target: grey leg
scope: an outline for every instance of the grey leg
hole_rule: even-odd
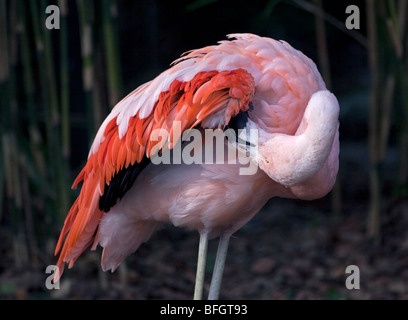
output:
[[[222,234],[220,237],[219,242],[216,259],[215,265],[212,278],[208,299],[209,300],[217,300],[219,297],[220,290],[223,274],[226,257],[228,249],[229,240],[230,238],[230,234]]]
[[[200,238],[198,256],[195,287],[194,294],[194,300],[201,300],[202,298],[204,283],[205,271],[206,261],[208,242],[208,233],[206,232],[202,232],[204,233],[200,233]]]

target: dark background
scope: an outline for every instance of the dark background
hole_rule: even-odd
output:
[[[58,30],[41,29],[43,39],[49,38],[50,69],[36,50],[34,26],[47,18],[44,12],[47,5],[61,3],[54,1],[38,1],[35,10],[29,0],[8,0],[1,4],[0,12],[5,19],[3,31],[2,66],[9,65],[10,75],[1,80],[1,130],[2,138],[0,184],[0,299],[191,299],[193,295],[198,239],[197,232],[167,226],[157,232],[113,274],[102,272],[100,268],[100,248],[95,252],[86,251],[63,277],[60,290],[47,290],[45,267],[56,262],[53,251],[66,214],[79,191],[70,191],[70,185],[85,163],[90,145],[96,130],[113,105],[107,65],[111,58],[117,61],[117,101],[139,85],[153,78],[184,52],[224,40],[227,34],[248,32],[286,41],[316,62],[323,74],[317,39],[316,8],[320,1],[227,0],[167,1],[95,0],[87,2],[92,38],[94,73],[94,91],[86,92],[81,71],[85,64],[81,54],[81,1],[66,1],[69,10],[65,26]],[[221,294],[222,299],[408,299],[408,213],[407,180],[404,176],[404,135],[407,124],[406,79],[402,74],[407,65],[406,49],[399,58],[394,49],[386,20],[396,18],[388,2],[400,5],[399,1],[375,1],[377,63],[369,64],[373,51],[367,31],[367,1],[326,1],[322,0],[329,65],[325,79],[340,102],[340,169],[336,189],[323,199],[307,202],[283,199],[271,199],[262,211],[231,239]],[[360,30],[345,30],[346,7],[352,3],[360,8]],[[357,265],[360,270],[360,290],[348,290],[345,286],[347,265]],[[372,153],[381,148],[378,136],[371,147],[368,141],[380,131],[381,126],[388,127],[384,158],[373,158]],[[62,73],[65,65],[69,76],[69,118],[63,115]],[[108,56],[104,46],[107,40],[104,29],[107,20],[113,28],[117,57]],[[395,80],[388,120],[383,102],[389,76]],[[211,241],[208,252],[207,281],[209,285],[218,241]],[[53,82],[56,86],[57,101],[55,118],[49,117],[52,106],[48,96]],[[377,199],[380,217],[374,232],[370,232],[371,215]],[[32,67],[33,92],[26,89],[27,65]],[[65,145],[61,137],[64,123],[69,126],[69,138]],[[407,47],[407,26],[401,29],[403,50]],[[106,3],[115,9],[105,21]],[[67,31],[66,47],[61,46],[63,30]],[[373,175],[379,179],[378,188],[373,187]],[[61,59],[64,49],[69,56],[65,62]],[[372,117],[377,125],[370,131]],[[39,141],[33,138],[33,132],[39,134]],[[50,70],[51,74],[46,80],[43,76]]]

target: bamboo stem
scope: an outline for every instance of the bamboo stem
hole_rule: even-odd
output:
[[[70,154],[70,103],[69,72],[68,41],[68,27],[67,23],[68,9],[68,5],[67,0],[58,0],[58,4],[60,9],[61,18],[60,20],[61,28],[59,32],[60,37],[60,41],[59,45],[60,49],[60,68],[61,72],[60,79],[60,90],[61,94],[60,98],[61,108],[61,135],[62,153],[65,159],[69,160]]]
[[[80,19],[81,39],[82,70],[83,86],[85,96],[87,111],[87,119],[88,139],[90,144],[94,136],[96,125],[94,122],[93,109],[94,68],[93,55],[93,36],[89,4],[88,0],[77,0],[77,5]]]
[[[54,59],[51,40],[51,32],[49,29],[42,33],[44,46],[45,66],[45,73],[47,85],[47,90],[49,102],[49,109],[50,115],[51,125],[55,133],[55,128],[59,128],[60,117],[58,109],[59,103],[56,78],[55,74]],[[45,0],[41,0],[41,8],[44,9],[39,11],[44,12],[47,5]],[[58,135],[52,135],[53,140],[57,140]],[[44,22],[40,21],[40,26],[42,26]],[[58,141],[54,142],[58,144]]]
[[[407,32],[407,23],[408,5],[407,1],[402,0],[398,2],[398,11],[394,1],[389,1],[387,2],[389,10],[389,16],[386,21],[388,32],[391,38],[397,62],[397,74],[402,96],[402,116],[405,120],[405,124],[401,125],[400,138],[400,163],[399,178],[402,183],[406,183],[408,176],[408,127],[405,125],[408,121],[408,93],[407,91],[408,85],[406,73],[408,62],[404,60],[404,54],[406,51],[406,47],[404,51],[404,42]],[[389,93],[394,94],[395,80],[394,76],[394,83],[392,83],[392,92]],[[392,99],[392,97],[388,97],[388,99]]]
[[[29,181],[27,171],[27,158],[23,155],[19,157],[19,161],[21,173],[21,186],[22,198],[24,217],[25,235],[27,243],[27,253],[29,261],[33,264],[38,264],[38,259],[36,257],[35,253],[38,252],[36,243],[35,238],[34,226],[35,224],[31,202],[31,198],[29,188]]]
[[[9,131],[6,137],[6,142],[9,144],[8,149],[10,160],[9,166],[11,174],[9,178],[13,179],[11,183],[12,188],[11,195],[14,199],[17,209],[21,209],[22,205],[20,183],[20,171],[18,167],[17,154],[18,156],[16,136],[20,131],[18,124],[17,86],[16,69],[16,49],[17,43],[15,7],[15,3],[11,3],[8,12],[10,23],[8,42],[9,56],[9,83],[8,92],[10,113],[7,121],[9,124]]]
[[[408,63],[408,57],[407,53],[408,45],[408,17],[407,19],[408,11],[408,1],[400,0],[398,3],[398,21],[397,21],[399,32],[399,39],[402,49],[402,54],[398,62],[398,69],[399,81],[402,94],[402,113],[404,121],[403,122],[402,131],[400,135],[400,163],[399,178],[402,184],[408,184],[408,128],[406,124],[408,123],[408,79],[407,75]]]
[[[105,57],[107,69],[107,75],[109,95],[109,107],[113,108],[120,99],[122,89],[119,54],[118,45],[118,35],[113,23],[116,10],[116,4],[111,0],[102,0],[102,7],[103,29],[104,41]]]
[[[378,105],[379,79],[378,56],[377,29],[375,0],[366,0],[367,10],[368,47],[369,59],[372,83],[371,82],[370,104],[368,130],[369,132],[369,139],[368,143],[369,147],[370,177],[370,201],[367,225],[367,236],[378,240],[380,235],[380,213],[381,199],[380,182],[378,168],[379,163],[378,158],[378,151],[377,146],[378,138],[377,134],[378,130],[378,116],[379,118]]]
[[[3,210],[3,195],[5,190],[6,194],[6,198],[11,199],[12,195],[12,179],[10,176],[11,172],[10,167],[9,154],[7,148],[6,141],[9,130],[10,109],[9,83],[9,62],[7,22],[7,10],[6,1],[0,1],[0,94],[2,98],[0,100],[0,131],[1,137],[0,145],[1,149],[0,154],[1,157],[0,162],[0,209],[0,221],[2,220]]]
[[[32,22],[32,30],[33,32],[36,50],[36,54],[39,68],[43,68],[45,64],[44,44],[41,32],[40,25],[38,10],[37,1],[29,0],[30,8],[30,14]],[[49,98],[46,88],[47,88],[47,80],[44,72],[39,72],[40,84],[40,91],[42,103],[44,107],[44,114],[46,133],[46,139],[48,147],[47,154],[49,159],[50,157],[49,151],[53,149],[50,145],[52,138],[52,125],[50,113]]]
[[[53,52],[51,40],[51,30],[47,30],[43,33],[44,47],[46,81],[48,94],[50,118],[47,120],[51,122],[51,130],[52,134],[49,146],[51,149],[49,150],[51,166],[52,168],[54,181],[53,182],[57,191],[57,215],[56,217],[57,221],[61,220],[69,209],[69,191],[66,173],[66,164],[62,155],[60,124],[59,100],[56,83],[55,69],[55,65],[53,57]],[[44,11],[46,7],[46,1],[42,0],[41,4]]]
[[[41,10],[38,6],[38,1],[30,0],[30,9],[36,46],[40,79],[40,83],[42,102],[44,108],[47,148],[47,159],[49,162],[50,171],[49,182],[56,190],[56,196],[55,203],[58,204],[56,210],[50,211],[51,217],[51,221],[59,221],[66,213],[69,208],[69,190],[67,182],[66,169],[66,164],[62,156],[61,145],[60,141],[61,134],[59,130],[60,118],[57,88],[55,78],[55,66],[53,56],[51,37],[51,30],[45,30],[43,21],[40,20],[41,13],[45,11],[46,1],[42,0],[40,4]]]
[[[327,89],[332,90],[332,84],[330,72],[330,60],[328,52],[328,47],[326,39],[326,33],[325,22],[323,16],[316,13],[315,14],[316,34],[318,53],[318,58],[319,66],[321,70],[323,79],[324,79]],[[341,214],[341,204],[342,200],[341,189],[341,176],[342,175],[338,174],[336,181],[331,194],[331,204],[334,215],[334,217],[339,217]],[[313,0],[313,3],[318,10],[324,12],[321,0]]]
[[[19,6],[18,8],[19,16],[20,41],[21,51],[21,57],[23,65],[23,79],[25,96],[27,107],[27,114],[29,121],[29,132],[30,146],[34,165],[39,175],[44,179],[46,179],[46,168],[44,156],[42,149],[43,143],[39,127],[38,114],[38,107],[36,103],[35,88],[33,71],[32,60],[30,49],[29,38],[28,34],[29,34],[26,9],[22,2],[18,2]]]
[[[395,85],[396,83],[394,74],[388,74],[386,81],[385,88],[383,96],[382,105],[382,115],[380,119],[380,127],[378,147],[379,151],[378,150],[378,155],[379,161],[384,161],[386,155],[386,151],[388,143],[388,139],[390,130],[391,120],[391,114],[395,89]]]
[[[6,1],[0,1],[0,85],[6,83],[9,77],[9,57],[7,47],[8,49],[8,45],[7,22],[7,14]]]
[[[320,68],[322,72],[322,75],[326,85],[327,89],[331,90],[332,84],[331,86],[330,65],[329,59],[328,48],[326,38],[326,32],[325,23],[322,15],[315,14],[316,35],[318,52],[318,60]],[[322,4],[322,0],[313,0],[314,5],[319,9],[323,11]]]
[[[0,101],[0,122],[1,144],[0,157],[1,155],[0,164],[0,221],[2,220],[3,210],[3,196],[4,188],[8,194],[9,193],[10,187],[10,179],[8,176],[10,172],[7,167],[8,163],[7,162],[8,160],[3,140],[4,140],[8,125],[8,121],[4,120],[9,118],[9,94],[8,96],[9,74],[8,44],[7,21],[7,14],[6,1],[0,1],[0,94],[2,98]]]
[[[0,145],[0,221],[2,221],[3,215],[3,206],[5,185],[6,178],[5,173],[5,167],[4,158],[5,156],[3,151],[2,142]]]
[[[408,184],[408,125],[407,127],[408,119],[408,78],[406,72],[408,65],[408,60],[404,65],[404,60],[401,59],[399,62],[399,79],[402,95],[402,112],[403,122],[400,135],[400,158],[399,179],[402,184]]]
[[[17,29],[16,2],[10,2],[9,11],[8,9],[9,27],[8,45],[7,49],[9,50],[8,57],[9,55],[9,83],[8,90],[10,114],[9,113],[10,118],[8,119],[10,127],[14,135],[18,135],[16,134],[22,129],[18,124],[18,120],[19,114],[17,98],[17,76],[16,72],[17,58],[17,47],[18,49],[17,40],[18,38]]]

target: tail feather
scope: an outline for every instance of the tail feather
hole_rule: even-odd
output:
[[[69,268],[71,268],[76,260],[94,240],[96,231],[104,211],[99,210],[98,205],[100,194],[99,180],[92,176],[88,176],[84,183],[80,194],[72,206],[66,219],[55,250],[55,256],[60,252],[57,266],[60,272],[55,274],[54,281],[58,281],[63,274],[65,263],[69,263]]]

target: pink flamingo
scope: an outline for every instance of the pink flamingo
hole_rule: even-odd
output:
[[[58,280],[67,261],[69,268],[90,244],[94,250],[99,243],[103,248],[101,263],[103,270],[115,270],[124,259],[150,237],[163,222],[198,230],[200,237],[194,299],[202,299],[204,271],[208,239],[220,237],[216,260],[209,292],[209,299],[218,299],[226,255],[230,236],[245,224],[274,196],[309,200],[323,197],[332,189],[337,175],[339,146],[338,127],[339,105],[334,95],[328,91],[314,63],[302,53],[284,42],[249,34],[233,34],[228,37],[235,39],[189,52],[174,62],[171,67],[149,82],[139,87],[117,104],[102,124],[92,145],[86,165],[73,183],[73,188],[83,181],[80,194],[72,206],[65,221],[55,252],[60,254],[57,265],[60,271],[54,280]],[[172,127],[177,121],[183,133],[195,128],[202,130],[209,128],[234,129],[256,129],[258,134],[255,140],[238,135],[235,151],[260,168],[253,174],[240,175],[241,162],[230,163],[152,164],[153,157],[173,148],[182,137]],[[158,129],[163,134],[161,140],[151,138]],[[248,146],[256,146],[256,152],[248,152]],[[226,150],[229,143],[224,139]]]

